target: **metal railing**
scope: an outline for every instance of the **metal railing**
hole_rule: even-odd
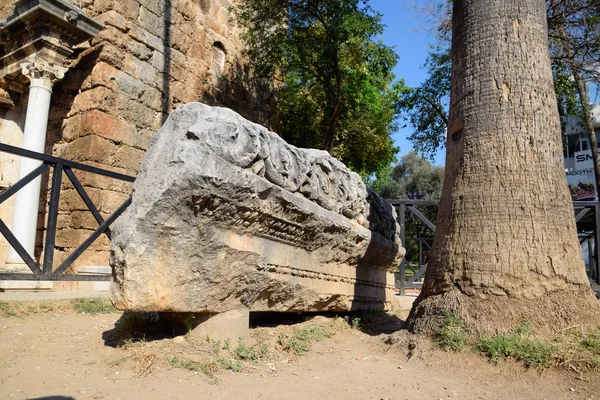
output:
[[[420,237],[412,238],[406,237],[406,215],[407,211],[421,222],[421,223],[435,234],[436,226],[415,206],[437,206],[439,201],[433,200],[390,200],[390,202],[396,209],[398,216],[400,228],[400,237],[403,247],[407,250],[409,242],[415,242],[418,247],[418,253],[416,269],[407,262],[404,257],[400,265],[399,289],[401,295],[406,295],[406,289],[420,289],[422,285],[420,281],[423,277],[426,271],[428,258],[424,254],[424,250],[430,251],[432,246],[433,237]],[[407,278],[406,271],[408,267],[412,272],[412,276]]]
[[[4,152],[41,161],[43,163],[27,175],[0,193],[0,205],[26,185],[50,169],[53,169],[45,240],[42,262],[39,266],[0,218],[0,232],[33,273],[0,273],[0,280],[29,280],[68,281],[111,280],[110,276],[70,274],[65,273],[75,260],[97,239],[104,233],[110,240],[111,234],[109,227],[125,210],[131,203],[131,196],[105,220],[102,217],[78,179],[74,171],[79,170],[133,183],[134,177],[47,155],[0,143],[0,152]],[[59,265],[54,269],[54,254],[60,195],[63,172],[68,178],[99,225],[93,233],[86,239]]]
[[[423,286],[420,281],[425,275],[428,259],[424,255],[424,249],[430,252],[434,238],[414,238],[406,237],[406,218],[407,212],[413,215],[426,227],[435,232],[436,226],[420,211],[415,207],[420,206],[438,206],[439,200],[391,200],[389,202],[396,208],[400,227],[400,237],[405,250],[410,242],[416,242],[418,249],[417,269],[413,268],[404,258],[400,266],[400,276],[398,280],[401,295],[405,294],[407,288],[419,289]],[[574,201],[573,205],[579,236],[580,245],[587,241],[588,249],[588,276],[600,285],[600,255],[598,249],[600,249],[600,201]],[[413,276],[407,277],[407,268],[411,270]]]

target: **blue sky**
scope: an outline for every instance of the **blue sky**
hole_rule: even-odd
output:
[[[383,14],[382,20],[386,27],[382,38],[385,44],[394,47],[396,52],[399,56],[399,61],[394,73],[399,78],[404,78],[408,86],[418,86],[426,77],[426,72],[422,67],[427,57],[429,46],[434,40],[434,33],[429,30],[430,21],[410,6],[417,1],[409,0],[370,0],[369,3],[372,8]],[[399,157],[409,152],[412,148],[411,143],[406,139],[411,133],[410,128],[400,129],[393,137],[396,146],[400,147]],[[435,161],[436,165],[443,165],[445,158],[445,149],[438,153]]]

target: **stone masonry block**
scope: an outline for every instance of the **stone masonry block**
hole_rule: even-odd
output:
[[[165,23],[164,19],[152,13],[146,8],[142,6],[139,13],[137,21],[138,25],[150,33],[159,38],[163,38],[164,32]]]
[[[97,135],[117,143],[123,143],[131,145],[134,143],[135,127],[121,119],[98,110],[91,110],[82,114],[80,128],[80,138],[89,135]]]
[[[139,79],[143,82],[152,86],[160,87],[160,80],[158,77],[158,71],[150,63],[142,61],[133,56],[129,54],[125,54],[124,60],[123,71]]]
[[[97,222],[90,211],[73,211],[71,215],[71,219],[70,224],[71,227],[77,229],[95,229],[99,226]],[[110,215],[106,214],[101,214],[104,219],[105,219]]]
[[[76,171],[77,178],[84,187],[98,188],[127,193],[131,192],[132,183],[109,177],[84,171]],[[87,163],[103,169],[113,170],[116,168],[97,163]],[[119,171],[114,172],[125,173],[128,172],[120,168]]]
[[[101,194],[101,198],[97,207],[101,213],[111,214],[127,200],[130,195],[127,193],[121,193],[108,190],[103,190]]]
[[[129,21],[115,10],[110,10],[103,13],[96,17],[96,19],[102,22],[107,26],[111,26],[116,28],[123,32],[126,32],[130,23]]]
[[[164,5],[165,7],[165,3],[164,0],[136,0],[139,4],[154,14],[158,16],[164,16],[165,10]]]
[[[118,104],[117,95],[109,89],[103,86],[98,86],[94,88],[83,92],[77,95],[74,100],[71,109],[67,115],[69,117],[88,110],[97,109],[115,115],[118,109]]]
[[[135,100],[127,99],[123,99],[121,102],[121,106],[119,110],[119,115],[125,120],[135,124],[138,130],[143,129],[154,129],[156,125],[156,115],[160,113],[141,103]]]
[[[76,161],[88,161],[105,162],[106,159],[115,153],[118,148],[113,142],[96,135],[86,135],[88,136],[81,137],[63,146],[56,146],[57,152],[57,156],[60,157]]]
[[[162,103],[162,96],[163,96],[162,92],[153,87],[148,85],[144,85],[144,90],[142,94],[140,99],[142,103],[146,105],[155,111],[161,111]]]
[[[59,206],[59,211],[70,212],[77,210],[89,210],[75,189],[70,189],[61,191],[61,196]],[[101,195],[101,190],[94,188],[85,188],[88,195],[94,204],[97,205],[100,199]]]
[[[138,79],[131,76],[123,72],[115,76],[115,80],[120,91],[128,95],[132,98],[135,99],[139,98],[144,92],[150,86],[143,83]]]
[[[102,43],[102,49],[97,60],[106,62],[111,65],[121,70],[123,66],[123,51],[119,49],[115,46],[109,43]]]
[[[139,5],[136,1],[124,0],[93,0],[93,14],[97,15],[103,13],[108,12],[112,10],[116,12],[122,16],[127,20],[136,20],[139,10]]]
[[[62,139],[67,142],[70,142],[79,137],[81,118],[80,114],[69,118],[64,119],[62,123]]]
[[[100,31],[99,35],[92,39],[92,45],[95,45],[108,42],[123,50],[127,48],[127,42],[130,40],[126,34],[111,26],[107,26],[102,30]]]
[[[150,48],[164,53],[164,45],[163,40],[156,36],[145,30],[141,27],[136,24],[133,24],[129,32],[130,35],[133,39],[143,43]]]
[[[105,62],[101,61],[101,62],[96,63],[89,75],[82,84],[82,89],[86,90],[93,88],[97,86],[104,86],[113,90],[117,89],[115,82],[117,76],[122,73],[120,70],[109,64]]]
[[[136,174],[139,170],[140,165],[144,157],[145,152],[136,148],[128,146],[121,146],[114,155],[108,158],[107,161],[110,164],[119,166],[126,169],[130,174]]]

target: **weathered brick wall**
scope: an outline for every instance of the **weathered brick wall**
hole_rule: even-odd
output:
[[[239,37],[240,30],[230,11],[234,3],[228,0],[74,0],[87,14],[103,22],[106,26],[99,36],[78,50],[76,61],[63,80],[55,85],[50,115],[47,153],[136,176],[150,139],[170,112],[179,105],[194,101],[227,106],[256,122],[265,122],[269,102],[268,91],[260,91],[248,81],[242,53],[243,45]],[[56,260],[60,261],[90,234],[97,224],[72,186],[64,181],[56,243],[58,250]],[[78,173],[80,179],[102,215],[106,217],[128,197],[132,185],[91,174]],[[78,265],[108,265],[108,239],[102,238],[79,260]],[[38,236],[38,255],[42,253],[43,233],[43,228]],[[40,221],[47,217],[43,210]]]

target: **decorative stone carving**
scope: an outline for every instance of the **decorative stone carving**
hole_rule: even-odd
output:
[[[50,64],[40,59],[34,59],[36,60],[26,62],[21,64],[21,68],[22,74],[29,78],[31,87],[42,87],[51,91],[55,82],[61,80],[68,69],[64,67]]]
[[[394,282],[392,271],[400,262],[404,252],[398,236],[399,230],[392,207],[366,188],[359,176],[324,151],[300,149],[290,145],[265,128],[247,121],[231,110],[194,103],[178,108],[152,140],[134,187],[133,203],[113,228],[111,259],[115,281],[112,287],[112,300],[118,308],[126,310],[201,312],[219,313],[245,307],[253,311],[342,311],[387,307],[393,294]]]
[[[104,26],[98,21],[88,16],[70,1],[66,0],[46,0],[42,1],[16,0],[10,16],[4,20],[0,21],[0,77],[8,77],[12,78],[19,73],[21,64],[33,58],[40,59],[55,65],[63,65],[68,58],[72,56],[74,47],[96,36]]]
[[[75,24],[77,21],[79,17],[79,13],[75,12],[77,11],[70,10],[65,13],[65,19],[70,23]]]

